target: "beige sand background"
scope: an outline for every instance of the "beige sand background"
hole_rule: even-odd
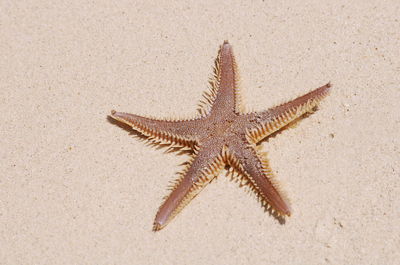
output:
[[[302,1],[187,1],[120,1],[116,4],[109,1],[4,1],[0,2],[0,158],[0,264],[400,264],[400,161],[400,110],[400,38],[400,1]],[[292,202],[293,216],[283,225],[264,212],[254,198],[222,174],[210,185],[165,229],[157,233],[151,231],[154,216],[180,163],[187,158],[148,147],[117,126],[106,121],[111,109],[159,117],[192,117],[207,83],[218,47],[227,38],[234,47],[241,74],[247,109],[262,110],[331,81],[335,88],[317,113],[302,122],[297,128],[288,130],[262,145],[268,151],[272,166]]]

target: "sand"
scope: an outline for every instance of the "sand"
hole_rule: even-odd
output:
[[[43,1],[3,1],[0,5],[0,158],[0,264],[399,264],[400,256],[400,142],[399,138],[400,124],[400,34],[399,1],[301,1],[268,1],[160,1],[152,3],[148,1],[79,1],[65,2]],[[222,174],[197,197],[162,232],[151,232],[154,216],[179,165],[188,158],[147,146],[107,120],[111,109],[156,117],[193,117],[207,83],[218,48],[226,38],[233,45],[242,79],[241,83],[248,110],[262,110],[302,94],[331,81],[334,89],[318,111],[293,128],[262,144],[262,148],[269,154],[271,165],[292,203],[293,214],[283,225],[262,210],[254,197]]]

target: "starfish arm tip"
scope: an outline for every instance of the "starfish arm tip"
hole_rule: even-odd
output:
[[[318,89],[314,90],[317,91],[319,91],[319,93],[321,96],[320,100],[321,99],[326,96],[331,92],[332,87],[332,83],[330,81],[323,86]]]
[[[125,118],[124,120],[125,116],[124,113],[115,111],[116,110],[111,110],[111,117],[122,122],[125,122]]]
[[[272,203],[271,205],[273,209],[275,209],[278,214],[284,217],[285,216],[290,217],[292,213],[292,210],[290,205],[288,201],[287,200],[286,196],[283,196],[282,199],[281,203],[277,204]]]
[[[291,206],[287,206],[287,210],[286,208],[285,210],[282,214],[286,216],[290,217],[292,213],[292,211],[290,207]]]
[[[156,232],[160,230],[165,226],[157,222],[154,222],[153,227],[153,231]]]
[[[332,84],[330,80],[325,86],[326,90],[330,91],[332,86]]]

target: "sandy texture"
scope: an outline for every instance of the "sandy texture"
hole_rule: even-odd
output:
[[[120,1],[114,5],[109,1],[78,1],[72,2],[38,1],[1,1],[0,8],[0,264],[398,264],[400,257],[400,113],[398,104],[400,100],[400,1],[300,1],[275,3],[271,1],[199,1],[183,2]],[[207,83],[218,48],[225,38],[234,46],[248,109],[262,110],[332,81],[334,91],[323,103],[319,111],[298,125],[263,144],[263,148],[268,151],[272,166],[292,202],[293,216],[283,225],[264,212],[254,198],[222,174],[197,197],[163,230],[157,233],[151,231],[154,216],[180,163],[187,158],[150,148],[106,120],[111,109],[158,117],[192,117]]]

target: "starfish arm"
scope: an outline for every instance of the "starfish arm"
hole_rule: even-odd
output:
[[[247,131],[248,140],[253,143],[257,143],[258,142],[267,136],[279,130],[308,113],[313,112],[323,98],[327,96],[330,90],[331,85],[329,83],[291,101],[280,105],[263,112],[246,114],[242,117],[253,123],[248,128],[252,128]],[[256,126],[253,126],[255,122]]]
[[[288,200],[280,190],[275,180],[275,177],[270,167],[265,153],[258,152],[255,145],[249,145],[245,148],[239,145],[233,145],[231,151],[229,151],[226,159],[228,164],[243,178],[247,180],[247,183],[261,201],[264,206],[269,206],[276,211],[278,215],[285,215],[290,216],[291,212],[290,206]]]
[[[196,142],[195,132],[196,124],[196,120],[183,120],[175,121],[161,120],[143,117],[138,115],[126,113],[111,111],[111,117],[130,126],[134,129],[146,136],[155,143],[161,142],[163,143],[174,144],[182,146],[193,147],[195,140]]]
[[[220,149],[210,145],[210,146],[201,147],[198,153],[193,156],[187,164],[185,169],[180,173],[180,176],[171,187],[172,192],[166,199],[159,209],[159,210],[155,218],[153,230],[158,231],[164,227],[213,179],[224,166]]]
[[[239,78],[238,74],[237,67],[233,53],[232,46],[225,40],[222,46],[221,46],[215,63],[214,72],[214,77],[210,80],[211,90],[204,94],[205,101],[200,102],[200,108],[199,110],[201,114],[207,114],[209,113],[219,115],[233,111],[239,112],[240,108],[240,97],[238,87],[238,82]]]

